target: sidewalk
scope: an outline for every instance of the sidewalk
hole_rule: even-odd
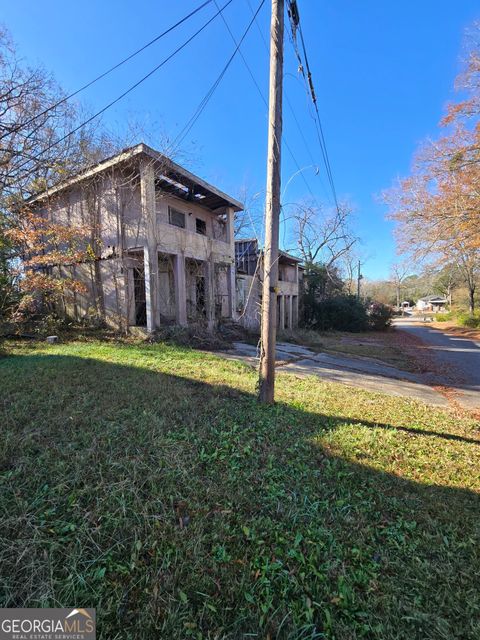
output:
[[[276,355],[277,371],[301,377],[311,375],[330,381],[358,387],[390,395],[410,398],[437,406],[448,407],[448,399],[430,386],[424,384],[420,375],[400,370],[387,364],[380,363],[372,359],[317,353],[305,347],[280,341],[277,345]],[[256,346],[241,342],[235,342],[231,350],[218,354],[225,357],[235,359],[257,366],[259,353]]]

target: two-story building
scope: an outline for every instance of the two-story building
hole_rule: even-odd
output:
[[[262,293],[263,275],[263,255],[256,239],[235,241],[235,250],[237,306],[238,321],[248,329],[256,331],[260,329]],[[280,250],[278,264],[277,309],[277,328],[281,330],[294,328],[298,326],[299,314],[299,294],[302,286],[303,270],[300,259]]]
[[[67,313],[78,320],[95,315],[115,327],[141,326],[151,331],[166,323],[184,325],[200,319],[211,326],[220,318],[236,318],[235,285],[234,214],[242,209],[242,204],[146,145],[139,144],[30,199],[29,206],[55,223],[81,226],[89,230],[90,260],[66,266],[50,266],[52,273],[75,279],[84,285],[84,293],[72,293],[65,301]]]

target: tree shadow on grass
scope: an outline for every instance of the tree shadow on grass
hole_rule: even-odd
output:
[[[423,484],[377,469],[383,463],[362,434],[367,430],[394,454],[429,456],[428,443],[435,439],[460,460],[473,464],[478,441],[452,433],[443,433],[305,411],[281,403],[273,407],[260,406],[253,395],[225,384],[213,384],[133,366],[73,356],[31,355],[2,360],[0,366],[2,441],[0,510],[4,514],[0,529],[1,606],[96,606],[100,638],[241,638],[245,637],[274,638],[478,638],[480,598],[475,587],[479,569],[478,494],[465,489]],[[355,450],[362,463],[341,451],[341,439],[332,446],[331,436],[345,428],[355,431]]]

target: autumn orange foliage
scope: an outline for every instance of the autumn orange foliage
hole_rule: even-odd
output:
[[[470,295],[470,307],[472,312],[475,304],[475,291],[480,273],[480,23],[473,28],[470,49],[464,71],[457,80],[457,87],[467,91],[467,98],[448,107],[447,112],[440,124],[447,132],[439,138],[424,145],[416,155],[411,176],[400,180],[398,185],[385,194],[385,199],[390,208],[390,217],[397,222],[397,237],[401,251],[421,259],[428,258],[430,262],[448,262],[456,264],[463,276]]]
[[[45,216],[35,213],[25,207],[17,213],[17,223],[5,232],[7,236],[14,246],[20,249],[22,259],[19,267],[22,277],[20,281],[22,288],[26,291],[34,291],[48,293],[80,292],[84,290],[84,285],[72,278],[60,277],[58,267],[67,267],[77,263],[89,261],[92,257],[88,242],[90,234],[87,229],[75,226],[58,224],[51,221]]]

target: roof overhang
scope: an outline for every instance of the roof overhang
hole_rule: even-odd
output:
[[[449,301],[445,298],[439,296],[437,297],[418,298],[418,302],[435,303],[444,303]]]
[[[236,211],[243,211],[243,204],[179,165],[161,153],[156,151],[144,143],[128,148],[116,155],[108,158],[47,190],[33,196],[25,201],[30,204],[44,201],[81,182],[89,179],[113,167],[128,163],[142,156],[152,160],[156,171],[156,183],[160,189],[175,196],[213,210],[225,207],[230,207]]]
[[[281,262],[284,264],[298,264],[302,268],[300,264],[303,260],[283,250],[278,250],[279,258],[279,263]],[[254,243],[258,247],[258,239],[254,238],[248,238],[246,239],[240,238],[235,240],[235,244],[248,243]],[[260,249],[259,252],[262,256],[265,249]]]
[[[279,261],[281,261],[285,263],[293,263],[297,264],[301,263],[301,259],[294,256],[287,252],[280,250],[279,251]]]

